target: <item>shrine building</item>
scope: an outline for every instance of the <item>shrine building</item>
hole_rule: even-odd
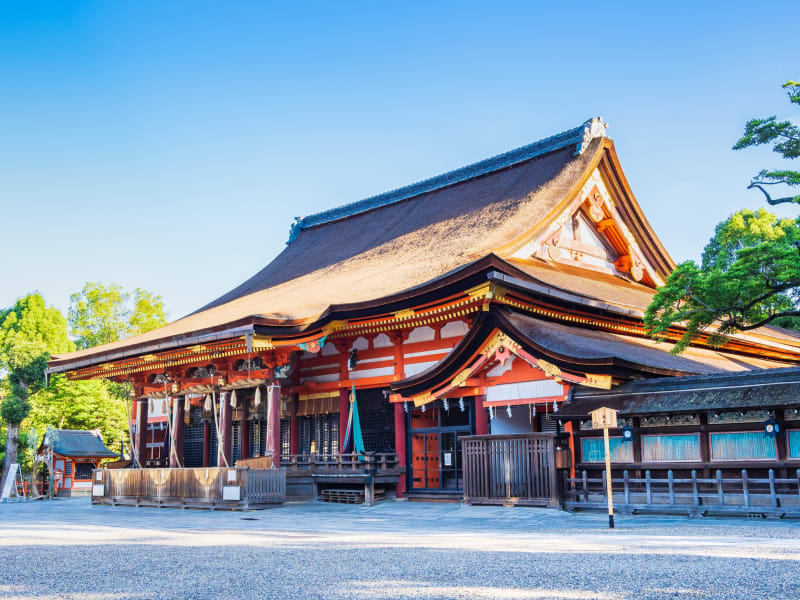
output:
[[[374,460],[387,492],[411,498],[460,498],[464,493],[466,439],[521,440],[531,433],[552,433],[557,444],[570,450],[567,470],[602,468],[602,436],[589,428],[588,411],[603,405],[621,410],[619,427],[634,426],[634,444],[621,444],[621,429],[611,430],[615,468],[690,469],[743,468],[786,469],[800,465],[800,336],[772,326],[733,335],[719,348],[703,336],[677,357],[670,341],[658,343],[644,333],[643,313],[675,265],[647,220],[626,179],[614,146],[601,119],[591,119],[572,129],[486,160],[392,191],[302,218],[293,223],[285,250],[250,279],[191,314],[158,329],[122,341],[51,357],[48,370],[75,379],[101,378],[129,384],[134,401],[132,414],[139,465],[194,467],[243,464],[265,455],[288,469],[287,484],[299,496],[309,493],[303,475],[312,463],[333,464],[342,453],[351,393],[354,388],[365,450]],[[770,417],[785,425],[777,438],[764,438],[762,422]],[[678,341],[683,331],[676,325],[667,340]]]

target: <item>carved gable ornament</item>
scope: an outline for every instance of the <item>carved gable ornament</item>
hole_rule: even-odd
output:
[[[549,226],[544,234],[514,253],[513,257],[526,259],[533,255],[551,262],[564,263],[618,275],[624,274],[639,282],[647,279],[646,283],[659,286],[664,282],[646,260],[637,241],[624,221],[611,194],[599,170],[595,168],[575,199]]]

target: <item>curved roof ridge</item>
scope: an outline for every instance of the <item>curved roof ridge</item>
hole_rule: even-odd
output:
[[[448,172],[373,196],[337,207],[302,217],[296,217],[291,227],[289,239],[287,245],[292,243],[303,230],[378,208],[446,187],[496,171],[565,147],[576,144],[575,155],[581,155],[592,140],[599,137],[605,137],[606,124],[601,117],[587,119],[579,126],[542,139],[532,143]]]

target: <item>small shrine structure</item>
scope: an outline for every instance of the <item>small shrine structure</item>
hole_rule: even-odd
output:
[[[37,467],[42,463],[51,473],[56,496],[91,496],[92,472],[99,467],[102,461],[117,459],[121,456],[107,448],[101,439],[99,431],[50,429],[44,436],[34,459]]]

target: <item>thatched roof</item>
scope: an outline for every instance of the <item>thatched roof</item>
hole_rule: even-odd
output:
[[[625,364],[645,372],[676,375],[721,373],[780,367],[786,364],[750,356],[735,355],[706,348],[691,347],[678,356],[669,353],[675,346],[667,342],[658,343],[653,339],[570,326],[543,320],[513,311],[507,311],[506,318],[523,337],[527,343],[553,355],[568,358],[575,363]]]
[[[357,311],[387,307],[401,297],[411,303],[416,295],[488,263],[506,274],[590,300],[614,305],[617,313],[640,316],[652,297],[653,290],[630,279],[535,259],[516,260],[513,255],[563,216],[596,166],[605,165],[620,197],[617,206],[656,273],[663,278],[675,266],[650,227],[629,190],[610,141],[604,138],[605,125],[592,119],[575,128],[518,149],[424,181],[351,204],[299,219],[293,227],[289,244],[272,262],[240,285],[191,314],[161,328],[125,340],[53,357],[49,367],[54,371],[62,371],[213,340],[201,336],[213,336],[217,339],[240,338],[245,327],[270,328],[268,335],[286,335],[322,325],[337,310]]]
[[[786,363],[767,360],[753,356],[737,355],[705,348],[690,347],[679,356],[670,354],[673,344],[635,336],[568,325],[546,320],[508,308],[492,308],[480,315],[471,330],[445,358],[425,371],[391,384],[391,388],[407,397],[449,382],[456,374],[469,367],[479,352],[490,340],[494,332],[499,330],[537,359],[543,359],[571,372],[611,374],[620,379],[676,377],[698,374],[727,374],[785,367]]]
[[[75,361],[177,336],[196,335],[253,316],[285,324],[307,323],[321,316],[330,305],[363,302],[383,298],[424,284],[491,254],[493,250],[519,237],[544,220],[577,185],[602,149],[601,140],[594,138],[597,123],[591,121],[566,132],[445,175],[345,207],[303,219],[294,228],[292,240],[280,255],[247,281],[193,313],[159,329],[118,342],[54,357],[54,362]]]

